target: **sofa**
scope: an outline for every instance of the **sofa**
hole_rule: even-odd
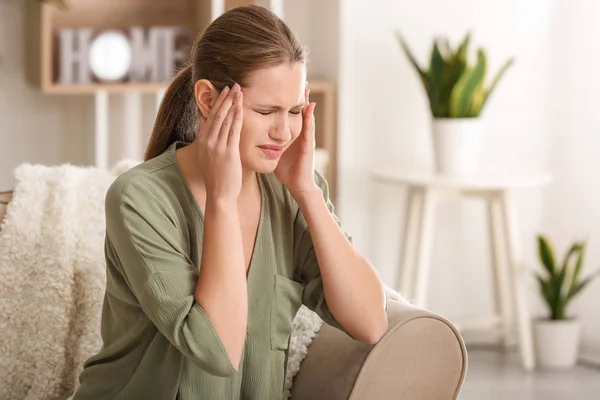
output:
[[[324,323],[312,342],[293,381],[291,396],[293,400],[337,399],[368,400],[410,399],[443,400],[457,399],[467,371],[467,354],[464,342],[456,327],[445,318],[429,310],[421,309],[407,303],[390,300],[388,306],[389,329],[383,338],[374,346],[352,340],[348,335]],[[12,191],[0,192],[0,231],[4,216],[12,198]]]

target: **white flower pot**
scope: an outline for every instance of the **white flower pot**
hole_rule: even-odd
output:
[[[538,319],[534,321],[534,331],[535,347],[537,362],[540,368],[553,369],[561,369],[573,367],[576,363],[578,358],[580,341],[581,325],[579,319],[571,318],[573,319],[561,320]]]
[[[432,122],[432,135],[434,154],[434,159],[436,166],[436,170],[438,174],[451,176],[464,176],[473,175],[477,173],[482,142],[482,124],[480,118],[434,118]]]

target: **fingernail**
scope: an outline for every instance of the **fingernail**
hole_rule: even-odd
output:
[[[226,93],[231,89],[227,86],[225,86],[222,91]]]
[[[237,83],[236,82],[233,86],[233,90],[238,90],[240,89],[240,85]]]

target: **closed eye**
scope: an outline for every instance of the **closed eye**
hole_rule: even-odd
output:
[[[266,116],[272,114],[272,112],[271,111],[267,112],[256,111],[260,114]],[[297,115],[301,113],[301,111],[290,111],[291,114]]]

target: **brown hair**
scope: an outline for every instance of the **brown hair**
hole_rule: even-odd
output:
[[[164,95],[145,154],[145,160],[151,159],[161,154],[176,141],[191,143],[195,138],[199,129],[200,113],[195,100],[194,83],[201,79],[208,79],[219,92],[227,86],[231,87],[235,82],[246,87],[249,74],[257,70],[286,63],[306,63],[306,52],[288,26],[272,12],[263,7],[252,5],[234,8],[224,13],[212,22],[202,35],[198,36],[192,47],[190,61],[186,67],[177,74]]]

